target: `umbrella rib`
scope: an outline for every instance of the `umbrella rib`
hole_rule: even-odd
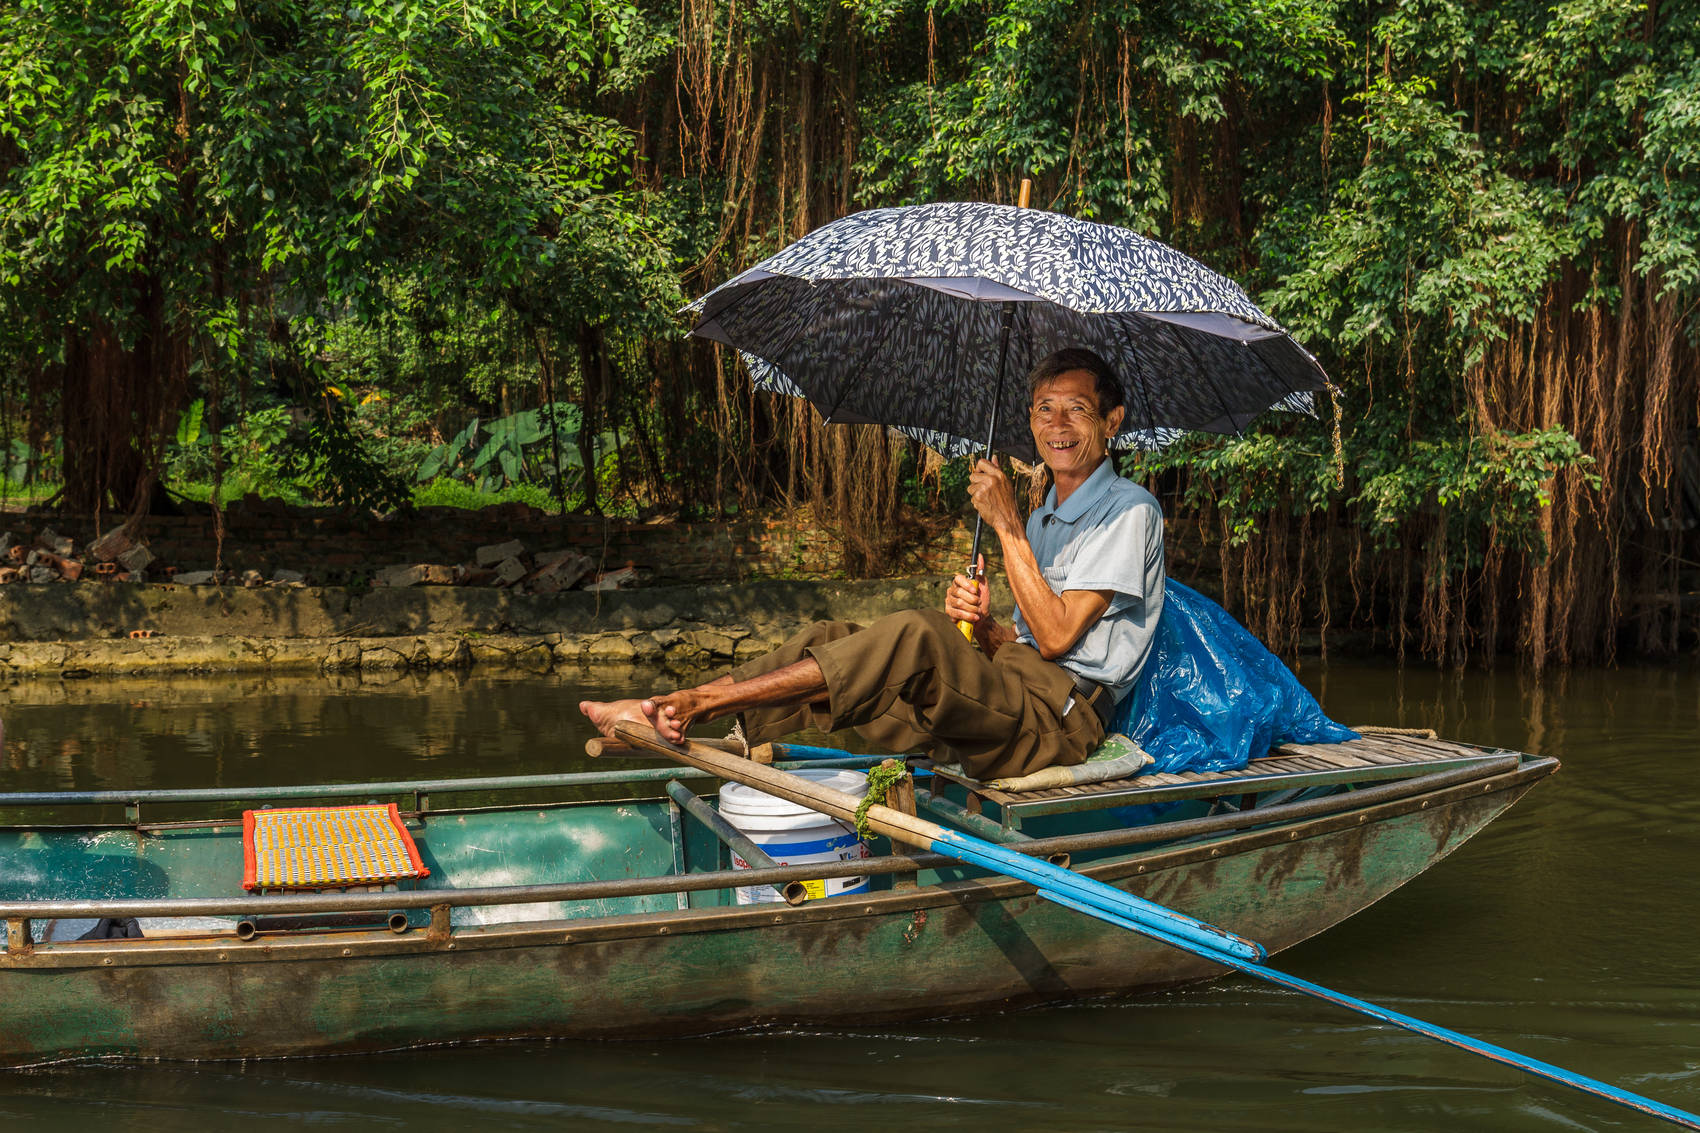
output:
[[[1130,349],[1130,355],[1134,360],[1134,368],[1140,392],[1144,400],[1146,431],[1154,435],[1158,427],[1156,419],[1155,407],[1147,380],[1145,362],[1142,352]],[[1132,338],[1130,324],[1129,333]]]
[[[858,381],[888,340],[892,332],[907,319],[918,302],[919,290],[911,285],[911,291],[901,315],[888,321],[877,342],[869,351],[864,352],[860,361],[851,375],[839,385],[839,390],[828,412],[822,415],[828,423],[842,404],[851,389]]]
[[[1034,325],[1040,308],[1034,304],[1023,303],[1017,307],[1017,316],[1020,321],[1021,342],[1023,347],[1022,356],[1031,360],[1036,353]],[[1018,437],[1016,444],[1022,451],[1018,454],[1009,449],[1009,454],[1028,463],[1040,463],[1037,446],[1032,437],[1030,423],[1015,427]],[[1031,401],[1031,389],[1017,390],[1030,407]],[[1030,448],[1033,455],[1030,461],[1026,460],[1025,454]],[[1026,386],[1026,373],[1022,379],[1022,386]],[[1023,404],[1019,398],[1015,405]]]
[[[712,316],[717,322],[726,314],[736,311],[741,305],[760,292],[760,280],[756,283],[743,285],[730,301]],[[704,313],[698,320],[699,324],[709,316]],[[709,295],[703,297],[705,301],[713,296],[713,291]]]
[[[1225,416],[1235,436],[1243,436],[1243,429],[1236,419],[1234,411],[1209,370],[1205,367],[1185,335],[1180,333],[1178,327],[1175,336],[1192,360],[1196,369],[1204,378],[1211,391],[1215,394],[1224,411]]]
[[[779,369],[778,356],[783,355],[811,323],[826,296],[821,288],[817,286],[816,281],[803,280],[809,285],[808,290],[810,305],[806,313],[799,317],[791,333],[774,352],[776,358],[767,358],[762,355],[758,355]],[[803,388],[794,375],[786,373],[786,377],[800,390]]]
[[[977,309],[978,304],[968,303],[951,308],[955,312],[954,333],[950,342],[950,363],[949,370],[951,377],[950,391],[952,399],[951,407],[954,411],[954,399],[958,391],[964,388],[961,371],[964,354],[962,343],[964,339],[962,332],[963,318]],[[954,420],[954,412],[949,412],[942,415],[945,420]],[[947,433],[947,430],[939,429],[939,433]]]
[[[1246,347],[1264,368],[1274,379],[1276,384],[1286,390],[1286,400],[1298,394],[1316,392],[1312,390],[1303,390],[1293,387],[1284,377],[1263,355],[1256,347],[1248,343]],[[1327,374],[1321,370],[1320,364],[1315,362],[1314,358],[1310,358],[1307,351],[1306,357],[1321,375],[1324,381],[1324,389],[1328,388]],[[1291,337],[1283,331],[1282,336],[1289,339]],[[1312,416],[1314,416],[1314,401]]]
[[[782,355],[807,327],[820,304],[821,290],[814,281],[798,276],[787,276],[783,278],[794,279],[806,285],[811,306],[805,315],[800,316],[786,340],[773,352],[775,356]],[[714,317],[717,321],[759,293],[759,284],[748,287]],[[779,363],[765,354],[756,354],[760,358],[779,369]],[[801,389],[794,377],[780,369],[782,373]],[[733,348],[748,353],[756,353],[737,346]]]

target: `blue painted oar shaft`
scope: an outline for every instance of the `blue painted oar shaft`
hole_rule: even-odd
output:
[[[1085,904],[1066,893],[1041,888],[1040,895],[1060,905],[1097,918],[1282,987],[1297,991],[1540,1077],[1690,1129],[1700,1130],[1700,1116],[1501,1046],[1327,988],[1260,963],[1244,960],[1223,950],[1199,945],[1140,922]]]
[[[1063,892],[1089,907],[1155,927],[1199,947],[1222,950],[1242,960],[1261,961],[1267,954],[1260,944],[1038,858],[1031,857],[975,837],[940,828],[942,836],[932,842],[929,849],[1007,876],[1030,882],[1041,889]]]
[[[1223,949],[1244,959],[1261,960],[1266,954],[1260,945],[1056,865],[882,806],[871,806],[865,818],[879,832],[904,843],[932,849],[999,874],[1034,884],[1065,889],[1089,904],[1141,922],[1152,921],[1168,932],[1207,947]],[[622,723],[615,727],[620,740],[805,805],[845,821],[858,821],[859,797],[689,741],[681,748],[661,742],[651,728]]]
[[[853,754],[842,749],[785,742],[777,742],[772,745],[775,759],[782,761],[810,761],[817,760],[854,758]],[[887,758],[907,759],[919,757],[901,756],[893,757],[879,756],[870,758],[874,763]]]
[[[1318,998],[1689,1129],[1700,1130],[1700,1116],[1510,1050],[1326,988],[1266,966],[1262,946],[1063,868],[882,806],[870,806],[865,816],[878,831],[906,843],[926,845],[936,852],[1034,885],[1045,899],[1221,965]],[[682,751],[660,742],[650,730],[620,725],[621,739],[846,820],[855,818],[856,797],[689,742]]]

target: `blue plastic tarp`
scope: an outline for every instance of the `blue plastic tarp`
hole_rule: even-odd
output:
[[[1237,769],[1282,743],[1333,743],[1357,738],[1357,734],[1325,717],[1315,699],[1281,661],[1219,605],[1170,578],[1166,581],[1164,607],[1151,653],[1137,683],[1118,708],[1111,730],[1128,734],[1156,759],[1149,772],[1213,771]]]

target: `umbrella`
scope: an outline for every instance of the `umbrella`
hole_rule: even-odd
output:
[[[981,203],[947,203],[863,211],[828,224],[713,290],[686,309],[698,316],[692,334],[734,347],[745,357],[757,388],[808,398],[828,421],[896,426],[952,457],[980,446],[967,438],[989,436],[992,448],[1032,463],[1038,456],[1024,416],[997,411],[1027,404],[1026,374],[1037,361],[1059,348],[1086,347],[1108,360],[1121,378],[1127,413],[1112,448],[1153,447],[1185,431],[1237,433],[1268,408],[1313,412],[1312,393],[1329,384],[1319,364],[1231,281],[1167,246],[1124,229],[1037,210]]]

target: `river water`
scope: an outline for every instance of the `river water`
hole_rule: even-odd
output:
[[[665,1042],[499,1044],[370,1056],[244,1064],[95,1065],[0,1073],[0,1115],[16,1128],[197,1129],[224,1122],[266,1128],[826,1130],[1548,1130],[1655,1129],[1653,1120],[1247,978],[1159,995],[883,1028],[788,1030]],[[1300,674],[1341,722],[1433,727],[1449,737],[1551,755],[1566,765],[1460,852],[1378,905],[1274,961],[1285,970],[1693,1110],[1700,1110],[1700,965],[1696,961],[1700,857],[1700,670],[1690,665],[1526,675],[1513,667],[1455,675],[1359,662],[1307,663]],[[388,681],[234,678],[38,683],[13,686],[0,700],[7,735],[0,790],[249,785],[516,773],[580,768],[587,729],[572,707],[582,695],[615,689],[552,677],[515,679],[437,675]]]

